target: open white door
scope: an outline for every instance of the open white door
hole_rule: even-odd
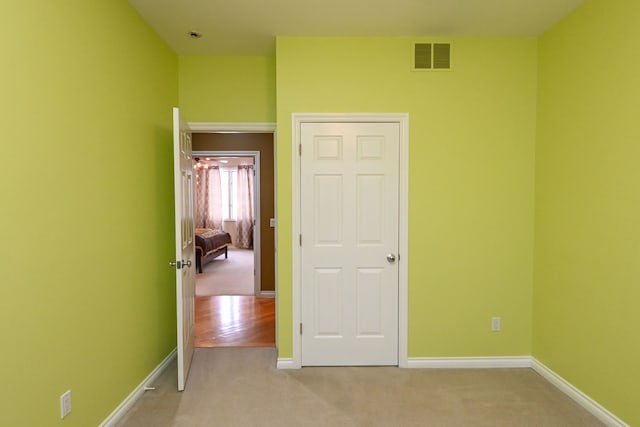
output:
[[[184,391],[194,350],[194,314],[195,280],[194,274],[195,264],[194,231],[192,143],[190,130],[185,122],[180,119],[179,109],[174,107],[173,112],[174,142],[174,176],[175,198],[175,218],[176,260],[170,264],[176,267],[177,334],[178,391]]]

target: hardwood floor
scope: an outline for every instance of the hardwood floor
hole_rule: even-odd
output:
[[[275,298],[258,298],[251,296],[198,296],[195,301],[195,347],[275,347]]]

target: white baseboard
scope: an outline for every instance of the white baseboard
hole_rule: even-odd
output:
[[[535,371],[593,415],[606,425],[612,427],[629,427],[628,425],[591,398],[564,379],[535,358],[531,357],[531,366]]]
[[[277,366],[276,364],[277,369],[299,369],[302,367],[297,364],[296,364],[292,358],[278,358],[277,361]]]
[[[475,368],[531,368],[565,394],[606,425],[612,427],[630,427],[605,408],[533,357],[529,356],[520,356],[516,357],[471,357],[449,358],[408,358],[407,368],[445,368],[452,369]]]
[[[271,298],[275,298],[275,291],[260,291],[256,296],[258,297]]]
[[[467,357],[445,358],[409,358],[406,364],[406,368],[452,369],[475,368],[531,368],[531,357],[527,356],[518,356],[516,357]],[[299,369],[301,366],[297,364],[290,358],[278,358],[277,365],[277,369]]]
[[[407,364],[407,368],[454,369],[460,369],[499,368],[531,368],[531,357],[527,356],[515,356],[513,357],[463,357],[441,358],[437,357],[421,358],[409,358]]]
[[[145,387],[151,385],[170,365],[174,360],[176,356],[176,349],[174,349],[128,396],[100,425],[100,427],[111,427],[116,425],[145,393]]]

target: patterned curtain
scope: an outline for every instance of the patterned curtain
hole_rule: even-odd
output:
[[[236,220],[237,234],[237,242],[235,242],[235,247],[249,249],[253,248],[254,213],[253,208],[253,166],[238,166],[237,175],[237,216]]]
[[[195,228],[201,228],[222,229],[222,196],[221,189],[220,172],[218,167],[211,167],[207,168],[198,168],[195,172],[196,179],[195,198]]]

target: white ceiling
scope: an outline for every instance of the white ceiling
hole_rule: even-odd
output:
[[[275,35],[306,36],[504,36],[529,37],[541,34],[585,1],[583,0],[128,0],[179,55],[270,55],[275,52]],[[191,30],[202,33],[202,39],[191,39],[188,34]]]

